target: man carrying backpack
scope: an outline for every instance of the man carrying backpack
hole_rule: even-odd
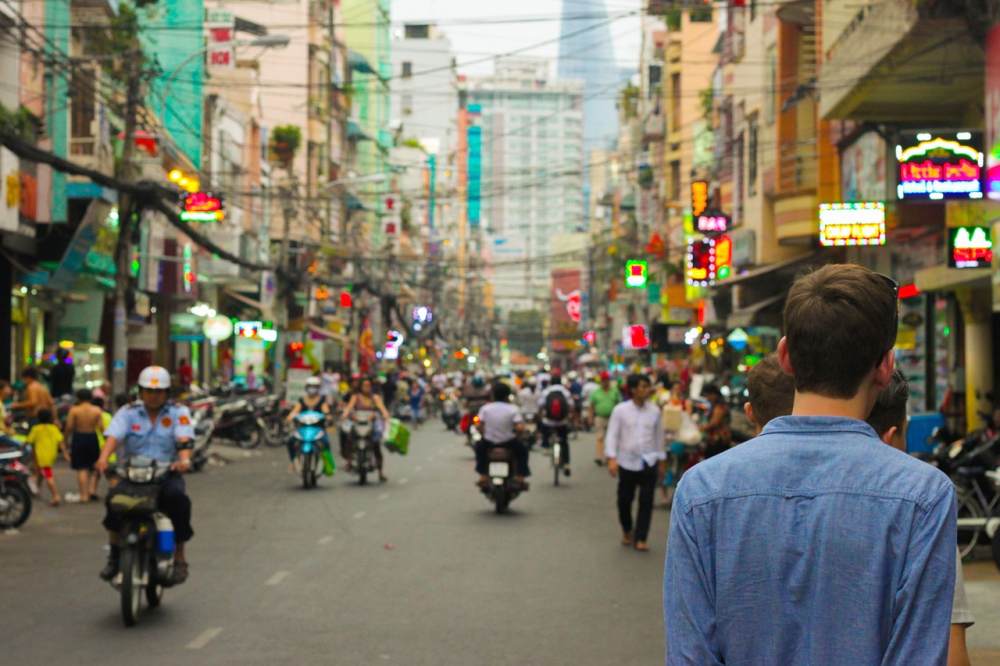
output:
[[[572,409],[572,396],[570,392],[562,383],[561,371],[554,368],[551,374],[551,384],[539,395],[538,404],[542,418],[542,446],[547,449],[550,445],[550,437],[554,434],[559,438],[561,459],[564,475],[570,477],[570,456],[568,438],[568,430]]]

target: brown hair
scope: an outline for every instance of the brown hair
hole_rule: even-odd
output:
[[[857,392],[864,377],[872,371],[894,344],[897,331],[897,305],[894,282],[860,265],[846,264],[827,265],[796,280],[789,291],[784,310],[784,327],[796,390],[842,399],[853,397]]]
[[[907,404],[909,397],[908,382],[900,370],[896,369],[893,374],[889,385],[881,391],[870,414],[867,419],[868,424],[875,430],[877,435],[881,437],[892,427],[902,428],[907,418]]]
[[[754,366],[750,371],[747,378],[747,388],[754,419],[761,428],[774,418],[791,414],[793,405],[795,388],[793,379],[781,369],[776,354],[772,353]]]

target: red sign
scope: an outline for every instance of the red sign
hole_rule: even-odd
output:
[[[210,193],[202,192],[195,192],[184,196],[183,206],[185,211],[190,212],[213,212],[223,210],[223,203],[221,198]]]
[[[575,349],[580,339],[579,323],[582,318],[582,274],[580,269],[557,269],[552,272],[552,285],[550,307],[550,332],[551,346],[554,351],[571,351]]]

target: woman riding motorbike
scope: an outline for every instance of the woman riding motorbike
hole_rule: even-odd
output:
[[[374,428],[376,445],[374,451],[380,481],[384,482],[388,479],[383,472],[383,457],[380,444],[385,425],[390,419],[390,415],[381,397],[373,391],[373,384],[371,378],[364,378],[361,382],[359,391],[353,395],[342,412],[342,418],[348,419],[354,410],[376,412]],[[377,418],[380,414],[381,419]]]
[[[286,418],[288,422],[294,422],[296,416],[304,411],[318,411],[328,418],[333,414],[325,398],[321,396],[322,382],[320,378],[315,376],[307,379],[305,383],[305,394],[295,404]],[[297,472],[294,468],[295,451],[295,440],[290,437],[287,442],[287,447],[290,460],[289,470],[293,473]],[[324,450],[330,450],[329,436],[325,435],[323,441]]]

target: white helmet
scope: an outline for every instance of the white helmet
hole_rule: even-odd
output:
[[[138,378],[138,386],[141,388],[159,390],[166,390],[170,388],[171,381],[169,372],[164,368],[160,366],[148,366],[141,371]]]
[[[575,371],[570,371],[568,374],[568,378],[571,380],[576,380],[578,377],[578,373]]]
[[[321,387],[321,381],[318,377],[312,376],[307,379],[305,383],[305,389],[307,393],[311,393],[313,394],[318,393]]]

